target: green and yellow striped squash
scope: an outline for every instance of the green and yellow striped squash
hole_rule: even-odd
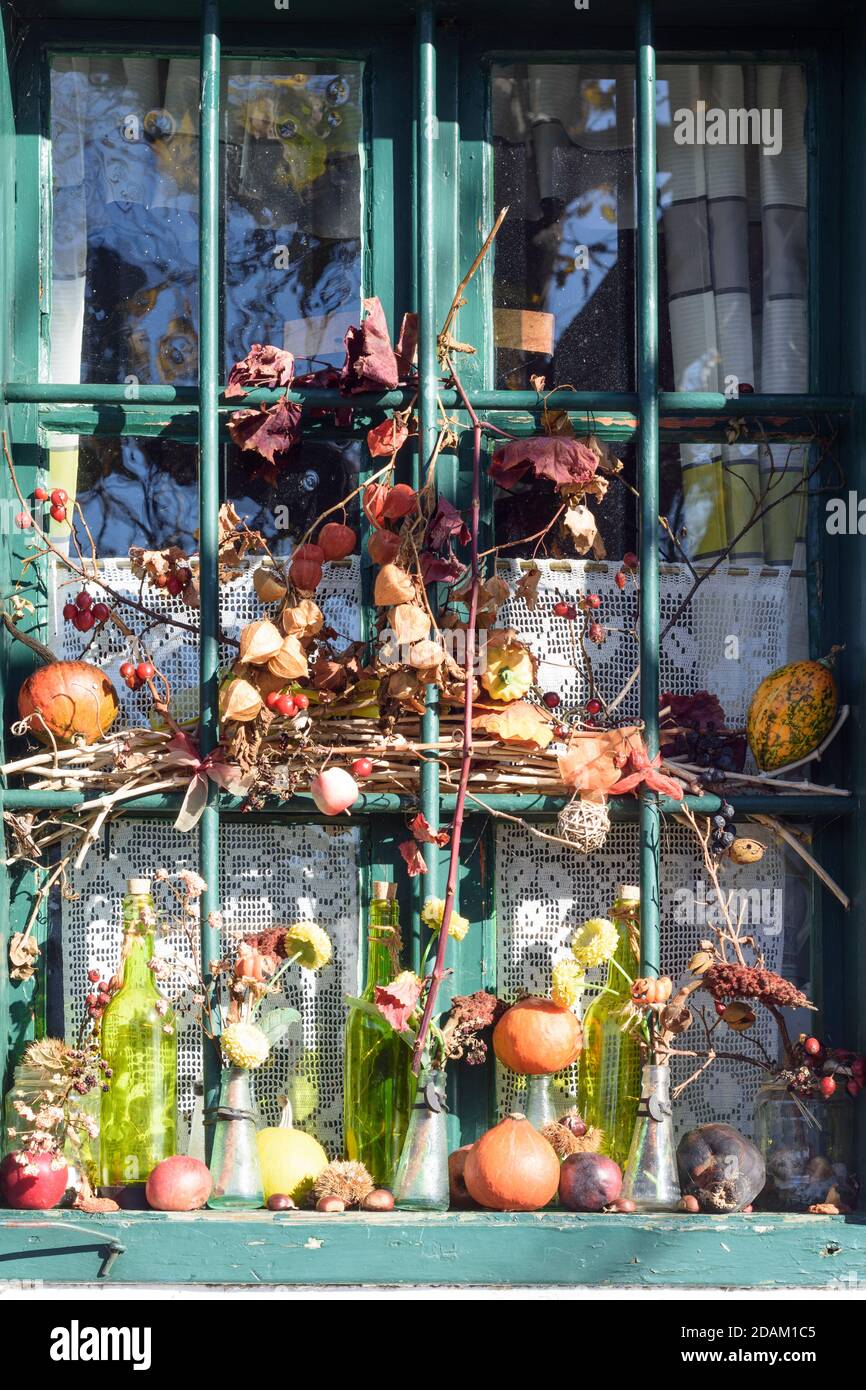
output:
[[[838,700],[837,688],[828,658],[817,661],[803,660],[779,668],[762,681],[752,698],[747,717],[747,736],[749,745],[759,769],[772,771],[805,757],[819,745],[833,726]]]

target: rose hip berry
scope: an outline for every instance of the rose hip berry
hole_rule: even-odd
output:
[[[626,574],[622,569],[614,575],[614,581],[617,587],[621,590],[625,589],[627,582]]]
[[[554,604],[553,611],[556,616],[564,618],[568,616],[570,605],[561,599]]]
[[[834,1076],[823,1076],[820,1082],[820,1089],[824,1098],[828,1099],[835,1094],[837,1087]]]
[[[180,594],[184,586],[177,574],[172,574],[168,576],[166,587],[171,596],[176,596]]]
[[[50,514],[53,520],[57,522],[63,522],[66,518],[66,511],[64,506],[53,505],[50,510]]]
[[[595,593],[592,593],[587,595],[585,600],[587,607],[593,610],[597,610],[601,605],[601,599],[599,595]]]
[[[633,570],[638,568],[639,562],[638,556],[633,552],[627,552],[623,557],[622,563],[625,568]]]
[[[64,619],[68,622],[73,622],[79,610],[73,602],[67,602],[63,607],[62,611]]]
[[[96,622],[101,624],[107,621],[110,616],[110,610],[106,604],[102,602],[98,602],[93,605],[92,613]]]
[[[88,980],[92,983],[97,983],[100,979],[100,973],[98,969],[92,969],[88,971]]]
[[[293,695],[294,702],[298,711],[304,711],[308,709],[310,701],[308,696],[301,692]]]
[[[595,643],[600,645],[605,641],[606,633],[605,628],[597,622],[593,622],[588,626],[587,634],[590,640]]]
[[[549,691],[543,694],[542,699],[546,707],[550,709],[555,709],[561,704],[561,698],[557,692]]]
[[[808,1055],[813,1057],[819,1055],[822,1049],[822,1045],[818,1039],[814,1037],[807,1037],[803,1044],[804,1052]]]
[[[40,486],[34,490],[34,500],[41,502],[46,502],[49,498],[49,493],[45,488]]]
[[[278,703],[281,697],[281,693],[278,691],[272,691],[267,694],[265,701],[267,708],[272,711],[276,711]]]
[[[275,706],[277,712],[281,715],[287,718],[292,718],[296,714],[297,709],[293,698],[286,694],[281,694],[278,699]]]
[[[87,608],[82,610],[78,610],[74,619],[74,624],[77,630],[84,632],[89,631],[96,625],[96,620],[92,612]]]
[[[352,774],[357,778],[366,779],[373,773],[373,762],[367,757],[362,757],[355,760],[351,765]]]
[[[59,507],[65,507],[68,500],[68,495],[65,489],[61,488],[55,488],[50,495],[50,499],[53,505]]]
[[[601,702],[596,698],[592,698],[586,701],[586,709],[588,713],[593,715],[601,713],[602,707]]]
[[[153,678],[155,674],[155,668],[152,662],[148,661],[143,661],[138,664],[136,668],[136,676],[141,682],[145,682]]]
[[[18,529],[28,529],[32,526],[33,522],[31,514],[26,511],[19,511],[15,517],[15,522]]]
[[[76,595],[75,603],[79,610],[88,610],[92,608],[94,600],[89,592],[83,590]]]

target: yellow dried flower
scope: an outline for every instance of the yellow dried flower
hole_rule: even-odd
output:
[[[554,1003],[565,1008],[571,1008],[579,1001],[585,982],[585,969],[576,961],[563,960],[554,964],[552,971],[552,998]]]
[[[619,945],[619,933],[617,928],[610,920],[603,918],[594,918],[586,921],[576,931],[571,944],[572,953],[581,966],[587,969],[598,966],[611,959]]]
[[[421,921],[433,931],[437,931],[441,929],[445,906],[445,901],[441,899],[427,898],[421,913]],[[462,941],[466,936],[470,927],[470,920],[452,911],[448,934],[451,939]]]
[[[227,1061],[235,1066],[250,1069],[258,1067],[267,1059],[269,1052],[269,1042],[263,1031],[253,1023],[237,1022],[232,1024],[222,1033],[220,1041],[223,1054]]]
[[[325,931],[314,922],[299,922],[288,927],[285,932],[284,945],[286,957],[298,956],[298,962],[303,969],[314,970],[321,969],[330,962],[333,952],[331,940]]]

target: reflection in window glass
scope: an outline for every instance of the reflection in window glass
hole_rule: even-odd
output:
[[[495,386],[516,389],[527,387],[532,373],[545,374],[549,383],[570,384],[576,389],[628,390],[633,387],[634,85],[630,66],[549,64],[493,66],[491,123],[495,205],[511,208],[496,242],[494,294]]]
[[[198,344],[198,65],[187,59],[61,56],[52,61],[51,116],[54,191],[51,379],[60,382],[124,382],[187,384],[196,381]],[[289,64],[233,62],[223,64],[221,196],[224,204],[224,362],[226,370],[258,340],[288,347],[299,357],[340,362],[344,330],[357,311],[360,296],[361,220],[360,160],[362,79],[359,63],[293,61]]]

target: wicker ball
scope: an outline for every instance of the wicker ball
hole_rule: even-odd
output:
[[[560,812],[557,821],[557,832],[559,837],[569,843],[580,853],[589,854],[602,847],[606,842],[610,828],[610,821],[606,802],[584,799],[575,796]]]

